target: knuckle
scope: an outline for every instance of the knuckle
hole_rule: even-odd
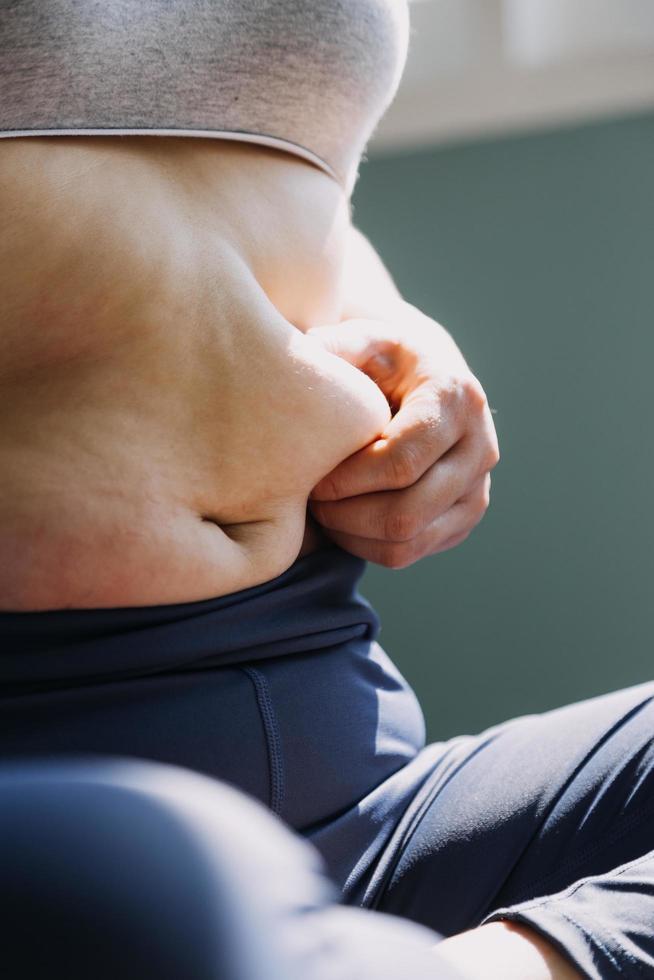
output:
[[[484,467],[485,471],[490,471],[498,464],[500,457],[499,448],[496,441],[491,441],[486,448],[484,459]]]
[[[485,392],[479,380],[474,375],[470,374],[460,381],[461,391],[469,411],[480,414],[485,411],[487,404],[487,400]]]
[[[490,480],[482,492],[482,498],[481,502],[482,506],[482,513],[484,513],[488,508],[490,504]]]
[[[385,515],[383,523],[383,531],[385,540],[398,543],[410,540],[419,532],[419,520],[416,512],[405,508],[391,510]]]
[[[409,544],[405,542],[388,544],[384,550],[382,564],[386,567],[393,569],[399,569],[404,568],[411,564],[416,560],[416,556],[414,548]]]
[[[398,441],[389,454],[388,464],[393,485],[397,488],[404,488],[414,483],[420,475],[419,453],[416,447],[409,443]]]
[[[471,512],[476,524],[484,516],[490,504],[490,481],[484,481],[484,485],[476,492],[471,501]]]

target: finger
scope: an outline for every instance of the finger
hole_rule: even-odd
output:
[[[465,540],[484,517],[490,502],[490,494],[491,476],[488,472],[469,494],[456,503],[452,509],[452,526],[460,525],[455,532],[444,540],[437,540],[443,536],[439,535],[431,542],[434,546],[427,554],[433,554],[440,553],[457,546]]]
[[[313,488],[310,500],[332,501],[369,493],[406,488],[413,484],[461,438],[465,428],[465,416],[462,412],[446,410],[438,396],[426,384],[407,397],[378,440],[347,458]]]
[[[472,440],[461,440],[411,486],[402,490],[389,490],[359,495],[336,501],[310,501],[311,512],[319,523],[327,528],[360,537],[399,542],[412,539],[421,533],[438,517],[446,512],[461,498],[470,492],[480,477],[478,454]]]
[[[467,496],[459,501],[420,534],[410,540],[397,542],[362,537],[328,529],[328,536],[342,548],[364,559],[386,567],[399,569],[410,565],[424,557],[450,549],[465,540],[482,518],[488,506],[490,486],[490,475],[486,474],[475,486]]]

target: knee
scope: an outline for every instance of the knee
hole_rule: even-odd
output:
[[[282,926],[302,901],[322,903],[330,891],[312,853],[260,808],[237,792],[205,778],[170,767],[123,760],[85,762],[34,763],[5,767],[0,773],[0,837],[3,854],[2,922],[22,976],[42,976],[57,965],[57,974],[68,977],[127,978],[157,975],[158,980],[202,980],[219,976],[233,980],[278,976],[275,960],[275,920]],[[278,954],[279,976],[283,975],[283,951]]]

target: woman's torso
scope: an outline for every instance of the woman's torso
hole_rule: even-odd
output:
[[[269,148],[216,140],[155,138],[44,138],[11,139],[0,144],[0,283],[3,307],[0,347],[0,609],[27,610],[188,602],[235,592],[277,576],[301,554],[320,546],[320,533],[307,522],[306,505],[311,487],[341,460],[374,438],[389,419],[388,405],[372,381],[303,334],[311,326],[340,319],[340,280],[349,222],[348,202],[338,183],[309,163]]]

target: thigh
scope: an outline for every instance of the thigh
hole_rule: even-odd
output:
[[[380,914],[339,906],[337,888],[326,878],[318,853],[253,800],[224,784],[175,767],[115,758],[27,762],[0,767],[0,863],[3,872],[0,899],[4,962],[10,962],[21,977],[65,976],[69,980],[143,980],[330,980],[392,980],[409,974],[414,980],[463,980],[433,950],[440,936],[411,923]]]
[[[475,736],[465,736],[427,747],[424,752],[435,754],[433,772],[405,814],[368,890],[365,904],[424,923],[446,936],[475,926],[493,909],[558,891],[583,876],[601,874],[654,849],[654,742],[654,683],[649,682],[535,715],[522,716],[492,727]]]

